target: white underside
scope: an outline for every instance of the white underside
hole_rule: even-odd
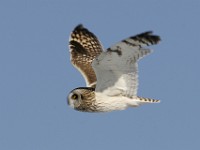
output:
[[[139,100],[137,98],[133,99],[135,98],[130,98],[122,96],[108,96],[101,93],[96,93],[96,102],[95,102],[99,109],[101,109],[98,111],[107,112],[117,110],[123,110],[129,107],[136,107],[140,105],[141,104]]]

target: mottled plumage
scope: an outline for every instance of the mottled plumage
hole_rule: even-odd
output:
[[[101,53],[103,48],[102,47],[96,36],[81,25],[78,25],[73,31],[71,34],[69,41],[69,45],[71,57],[71,61],[74,66],[79,70],[85,79],[87,86],[90,87],[95,86],[96,82],[96,76],[91,65],[93,59]]]
[[[69,45],[71,57],[71,61],[74,66],[79,70],[84,77],[86,81],[87,87],[82,87],[72,90],[68,96],[68,104],[74,109],[79,111],[92,112],[106,112],[116,110],[123,110],[129,107],[136,107],[142,104],[149,103],[157,103],[161,101],[153,99],[139,97],[137,96],[138,78],[138,60],[153,51],[145,47],[156,44],[160,41],[160,37],[151,33],[153,32],[145,32],[125,39],[117,43],[104,51],[100,43],[95,35],[81,25],[78,25],[71,34],[70,39]]]

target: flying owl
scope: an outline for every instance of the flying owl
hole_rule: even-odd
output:
[[[160,41],[160,37],[154,34],[150,31],[139,34],[125,39],[117,43],[104,51],[104,50],[100,42],[96,36],[82,25],[78,25],[72,32],[70,36],[69,43],[70,56],[71,62],[80,72],[83,76],[86,82],[87,87],[79,87],[75,89],[70,92],[67,98],[68,105],[70,105],[73,109],[84,112],[108,112],[116,110],[123,110],[129,107],[136,107],[148,103],[158,103],[161,101],[149,98],[145,98],[137,96],[138,80],[138,60],[151,53],[153,51],[145,47],[156,44]]]

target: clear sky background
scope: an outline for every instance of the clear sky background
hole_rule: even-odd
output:
[[[199,150],[200,134],[200,58],[200,0],[170,0],[166,1],[158,0],[110,0],[104,1],[82,0],[0,0],[0,7],[0,150],[76,150],[80,149],[95,150],[120,150],[124,149],[141,150]],[[85,86],[85,82],[81,75],[70,63],[68,47],[68,37],[75,26],[82,22],[87,28],[96,34],[106,48],[118,41],[135,34],[150,30],[161,36],[162,41],[159,45],[153,46],[154,52],[139,62],[139,96],[161,99],[161,104],[144,105],[138,108],[108,113],[83,113],[75,111],[66,105],[66,97],[71,90],[80,86]]]

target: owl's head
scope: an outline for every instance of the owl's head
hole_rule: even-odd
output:
[[[94,92],[95,89],[94,88],[86,87],[79,87],[81,88],[77,88],[71,91],[68,96],[67,101],[68,105],[74,109],[76,110],[83,111],[88,111],[87,109],[92,105],[95,99]]]

